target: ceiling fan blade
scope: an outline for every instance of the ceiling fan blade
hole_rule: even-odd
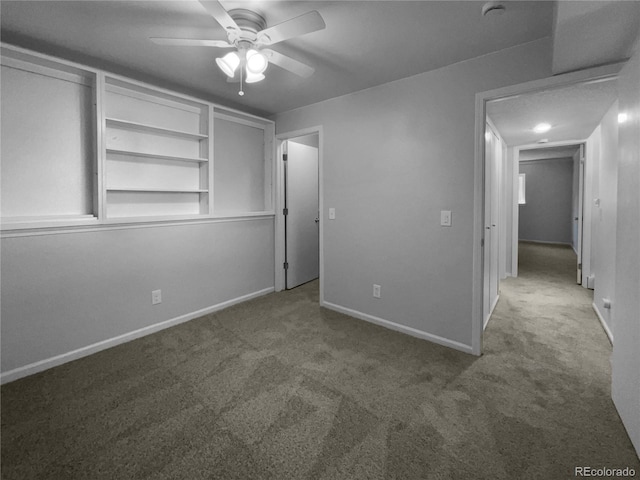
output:
[[[321,15],[316,11],[312,11],[297,17],[286,21],[271,27],[265,29],[258,33],[258,38],[257,43],[264,45],[271,45],[288,39],[324,29],[326,25]]]
[[[207,47],[230,48],[235,46],[226,41],[216,40],[194,39],[163,38],[158,37],[154,37],[149,39],[154,43],[161,45],[176,46],[200,46]]]
[[[236,23],[233,19],[224,8],[217,0],[200,0],[201,4],[210,15],[223,27],[224,27],[227,32],[232,31],[240,32],[240,29]]]
[[[315,69],[301,62],[272,50],[268,49],[264,49],[260,51],[265,54],[270,62],[301,77],[306,78],[310,77],[314,73]]]

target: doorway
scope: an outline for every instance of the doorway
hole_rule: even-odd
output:
[[[619,71],[620,65],[610,65],[566,74],[476,94],[475,198],[474,218],[473,330],[472,335],[472,352],[479,356],[482,352],[483,333],[487,312],[492,308],[493,298],[485,293],[492,290],[491,278],[487,273],[495,263],[495,248],[491,248],[490,237],[487,227],[492,228],[491,204],[497,197],[491,183],[497,177],[492,170],[491,155],[486,141],[491,133],[486,132],[488,105],[492,101],[495,105],[506,104],[506,100],[518,100],[530,106],[537,104],[531,102],[532,96],[545,92],[551,93],[548,99],[553,100],[553,94],[566,88],[582,85],[597,90],[596,85],[614,79]],[[497,133],[504,138],[507,146],[503,173],[496,183],[503,186],[503,196],[497,195],[503,205],[506,201],[507,213],[497,217],[503,220],[502,234],[506,234],[506,241],[498,249],[498,266],[501,258],[505,263],[507,276],[517,274],[517,262],[514,266],[512,259],[517,256],[513,246],[517,241],[518,207],[518,167],[514,157],[517,152],[516,146],[559,141],[554,135],[560,133],[560,129],[553,130],[543,137],[527,141],[514,141],[512,137],[525,129],[513,130],[519,123],[512,120],[506,127],[501,127],[499,113],[489,117],[497,127]],[[586,112],[574,112],[573,122],[581,123],[587,116]],[[574,139],[572,143],[581,143],[589,134],[575,137],[569,136],[560,137],[566,139]],[[519,112],[533,116],[532,112],[523,105]],[[533,119],[534,122],[541,122],[544,120]],[[534,123],[527,130],[533,130]]]
[[[284,133],[276,135],[277,161],[276,165],[275,254],[275,291],[291,289],[319,278],[320,304],[323,303],[323,240],[322,191],[323,137],[321,125],[304,129]]]
[[[319,217],[318,134],[310,134],[304,136],[291,138],[283,142],[284,185],[285,267],[285,289],[292,289],[319,277]]]
[[[548,144],[520,146],[514,149],[514,163],[518,168],[518,195],[517,210],[517,222],[513,230],[513,276],[518,276],[519,250],[522,241],[545,244],[571,246],[576,256],[575,275],[576,283],[582,284],[584,197],[584,174],[586,142],[560,141]]]

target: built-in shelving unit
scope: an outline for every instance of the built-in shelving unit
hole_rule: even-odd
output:
[[[2,185],[1,230],[39,229],[154,222],[253,217],[273,214],[274,150],[275,127],[272,121],[124,77],[2,43]]]
[[[106,77],[105,112],[105,139],[106,219],[163,215],[209,215],[211,211],[211,199],[209,193],[211,183],[209,123],[209,105],[116,78]]]

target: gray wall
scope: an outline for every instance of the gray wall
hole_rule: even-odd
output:
[[[636,40],[634,54],[619,76],[619,111],[629,113],[629,120],[619,126],[616,225],[615,294],[613,308],[614,321],[613,328],[614,344],[612,358],[612,397],[637,452],[640,455],[640,362],[640,273],[640,190],[640,88],[640,41]]]
[[[599,149],[599,160],[596,165],[597,169],[593,176],[595,185],[593,190],[595,198],[599,199],[599,206],[593,205],[592,216],[592,227],[591,272],[595,277],[595,285],[593,302],[600,315],[612,333],[613,321],[611,309],[604,309],[603,302],[604,297],[613,300],[614,294],[614,282],[616,249],[613,240],[616,229],[617,189],[618,139],[618,124],[617,120],[618,106],[617,101],[611,107],[603,118],[597,131],[600,136]]]
[[[146,327],[274,286],[274,229],[272,216],[263,219],[228,222],[112,229],[68,233],[7,237],[1,241],[1,307],[2,369],[3,373],[98,343]],[[162,289],[162,304],[151,306],[151,290]]]
[[[519,206],[519,240],[524,240],[571,244],[572,238],[572,201],[573,179],[573,161],[570,157],[565,159],[550,159],[520,162],[519,172],[525,174],[526,184],[526,204]]]
[[[468,346],[472,344],[472,284],[475,106],[475,93],[550,76],[550,39],[544,39],[281,114],[275,117],[278,134],[319,125],[323,125],[324,171],[324,260],[325,302],[404,326]],[[440,227],[440,210],[452,210],[452,227]],[[382,285],[381,299],[372,298],[373,283]],[[328,220],[327,209],[336,208],[336,220]]]

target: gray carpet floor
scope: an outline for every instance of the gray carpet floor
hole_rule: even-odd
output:
[[[272,294],[8,384],[1,388],[1,465],[3,479],[216,479],[227,480],[276,479],[572,479],[575,466],[640,468],[640,464],[610,399],[610,345],[591,308],[591,292],[574,285],[575,257],[569,248],[522,244],[520,276],[501,282],[501,298],[485,334],[484,355],[478,358],[319,308],[317,282],[283,293]]]

